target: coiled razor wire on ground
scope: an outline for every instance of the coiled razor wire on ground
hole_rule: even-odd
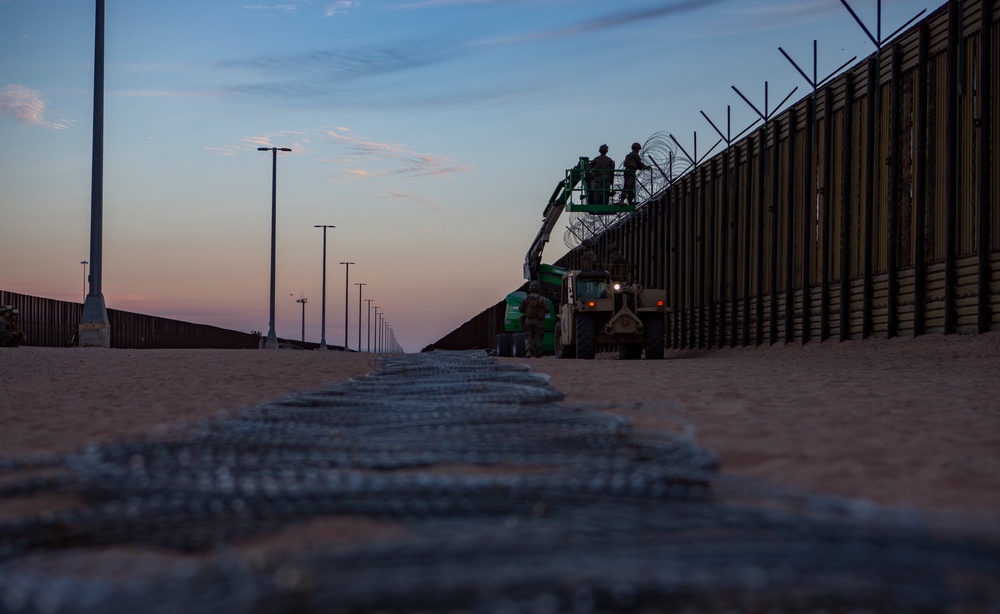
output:
[[[72,494],[85,502],[71,509],[0,522],[0,612],[288,612],[448,610],[496,612],[702,611],[997,611],[1000,606],[1000,542],[992,532],[977,535],[901,513],[826,497],[759,492],[753,497],[737,495],[715,474],[716,456],[697,446],[692,430],[642,431],[620,416],[564,403],[543,374],[472,351],[386,357],[378,370],[326,390],[307,392],[257,407],[238,418],[218,419],[158,437],[92,447],[75,454],[0,461],[0,496],[7,499],[38,494]],[[269,534],[312,518],[379,518],[406,527],[405,534],[249,558],[241,549],[244,538]]]

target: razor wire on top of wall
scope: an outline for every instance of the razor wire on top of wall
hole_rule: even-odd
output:
[[[564,402],[545,376],[475,351],[386,357],[377,371],[334,387],[259,406],[240,417],[214,420],[166,435],[93,447],[71,455],[0,461],[0,495],[5,499],[64,495],[80,502],[65,509],[0,521],[0,612],[176,611],[197,612],[402,610],[529,611],[845,609],[897,612],[1000,605],[1000,542],[932,526],[910,516],[820,497],[746,497],[718,488],[716,455],[697,446],[692,431],[642,431],[620,416]],[[348,535],[319,547],[247,552],[245,544],[314,519],[376,519],[382,527],[401,528],[372,538]]]

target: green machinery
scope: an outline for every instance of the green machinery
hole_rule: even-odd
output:
[[[526,255],[524,266],[525,280],[539,280],[552,307],[544,322],[543,352],[566,358],[593,358],[597,345],[617,343],[622,358],[638,358],[645,350],[647,358],[662,358],[665,305],[665,291],[645,289],[627,279],[627,275],[615,276],[607,271],[574,271],[541,263],[542,252],[563,211],[603,215],[611,215],[635,211],[635,204],[613,204],[610,190],[602,194],[588,179],[589,158],[581,157],[577,165],[567,170],[565,178],[557,184],[543,212],[542,226]],[[525,346],[518,308],[527,294],[523,291],[515,291],[507,295],[504,319],[504,332],[496,336],[495,354],[499,356],[525,356]],[[582,304],[577,297],[595,291],[593,299]],[[577,288],[578,284],[587,284],[588,290],[581,293]]]

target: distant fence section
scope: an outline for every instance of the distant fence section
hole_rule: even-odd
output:
[[[494,346],[495,334],[502,332],[505,308],[505,299],[483,311],[473,318],[435,343],[425,347],[423,351],[438,349],[460,350],[489,348]]]
[[[259,347],[260,335],[224,329],[212,326],[192,323],[112,309],[108,309],[111,348],[151,349],[158,348],[196,348],[253,349]],[[52,347],[62,347],[71,345],[82,317],[83,304],[25,295],[0,290],[0,304],[13,306],[19,310],[19,322],[28,339],[25,345]],[[316,347],[316,344],[293,343],[300,347]]]
[[[701,348],[817,340],[986,331],[996,328],[1000,306],[1000,207],[997,194],[999,129],[995,107],[1000,89],[1000,32],[996,0],[952,0],[884,47],[678,179],[596,240],[599,254],[616,242],[636,268],[641,284],[666,288],[673,312],[668,327],[668,348]],[[480,315],[434,345],[443,348],[475,340],[487,348],[503,323]],[[554,264],[575,267],[579,256],[575,249]]]

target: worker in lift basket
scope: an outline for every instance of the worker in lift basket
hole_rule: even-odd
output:
[[[526,358],[541,357],[543,334],[544,336],[543,322],[549,311],[549,302],[541,294],[541,284],[537,281],[530,281],[528,288],[528,294],[519,307],[519,311],[523,314],[520,319],[526,342]]]
[[[600,204],[605,205],[609,204],[613,183],[615,164],[614,160],[607,156],[609,149],[606,144],[602,144],[599,149],[600,155],[592,160],[589,167],[591,179],[591,194],[595,197],[588,201],[591,204]]]
[[[620,196],[619,204],[624,204],[626,198],[630,205],[634,205],[636,194],[636,170],[645,170],[649,167],[643,163],[640,155],[641,145],[637,142],[632,144],[631,151],[626,157],[623,163],[625,169],[623,189]]]

